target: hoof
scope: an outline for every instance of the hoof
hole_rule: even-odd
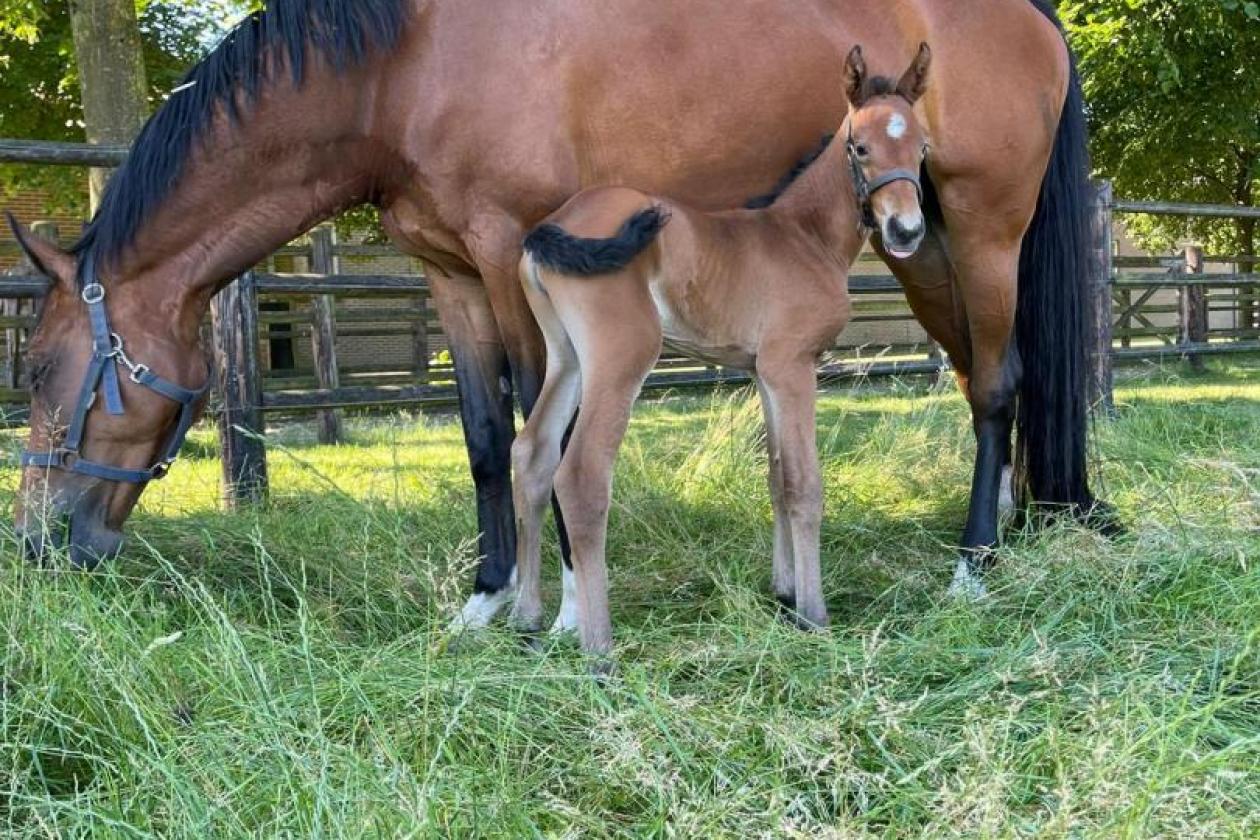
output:
[[[949,592],[950,597],[960,600],[971,602],[977,602],[984,599],[989,595],[982,578],[976,573],[971,570],[971,565],[966,557],[960,557],[957,562],[955,573]]]
[[[781,616],[785,613],[791,614],[796,612],[796,602],[794,594],[786,594],[775,592],[774,597],[778,605],[778,609]]]
[[[538,631],[518,630],[518,639],[522,647],[526,652],[534,654],[540,654],[544,652],[545,646],[541,633]]]
[[[1104,501],[1095,501],[1088,511],[1081,515],[1080,520],[1085,526],[1095,531],[1106,538],[1113,539],[1124,536],[1127,532],[1120,520],[1118,513],[1112,505]]]
[[[617,678],[618,670],[617,662],[611,654],[593,654],[588,656],[587,670],[598,684],[605,686]]]

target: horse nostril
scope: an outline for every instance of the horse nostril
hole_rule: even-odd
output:
[[[924,225],[921,219],[916,222],[912,225],[906,225],[900,216],[895,216],[890,220],[889,227],[889,234],[894,241],[903,243],[913,241],[922,236],[924,232]]]

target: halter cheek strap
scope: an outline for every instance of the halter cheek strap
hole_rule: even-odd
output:
[[[111,331],[105,306],[105,289],[96,278],[94,261],[89,252],[84,263],[82,275],[92,280],[83,287],[81,296],[87,307],[92,334],[92,353],[69,428],[60,446],[48,452],[25,451],[20,459],[23,467],[53,468],[104,480],[140,484],[164,477],[175,460],[195,418],[196,408],[209,388],[209,374],[206,384],[196,390],[191,390],[158,376],[147,365],[134,363],[125,352],[122,337]],[[95,403],[98,392],[104,396],[106,412],[117,417],[125,414],[120,385],[119,368],[127,369],[130,381],[180,405],[178,423],[168,438],[157,462],[147,469],[130,469],[87,460],[80,455],[88,416]]]

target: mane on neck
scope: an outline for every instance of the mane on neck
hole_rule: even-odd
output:
[[[312,59],[323,59],[338,75],[362,64],[375,51],[390,51],[396,44],[408,20],[410,0],[269,0],[265,10],[250,15],[192,70],[141,131],[126,162],[112,178],[96,214],[73,250],[80,257],[90,251],[100,263],[114,262],[134,240],[139,231],[175,187],[197,142],[206,135],[221,107],[234,123],[244,119],[246,109],[286,66],[294,88],[302,86]]]

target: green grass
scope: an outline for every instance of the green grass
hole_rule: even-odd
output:
[[[442,629],[466,592],[476,526],[458,426],[450,419],[354,420],[347,447],[313,447],[302,427],[282,428],[272,449],[273,505],[260,514],[221,514],[210,433],[195,437],[198,452],[144,498],[124,558],[94,576],[37,571],[19,562],[9,533],[0,573],[0,836],[130,837],[487,836],[854,837],[858,836],[1257,837],[1260,821],[1260,369],[1234,366],[1191,380],[1155,369],[1120,390],[1121,416],[1098,435],[1106,491],[1130,529],[1114,543],[1070,527],[1009,536],[985,602],[965,605],[944,597],[965,506],[972,448],[966,410],[952,389],[872,384],[823,396],[820,422],[827,502],[823,559],[833,630],[805,636],[777,621],[768,593],[771,522],[756,402],[743,392],[641,406],[619,463],[609,549],[620,672],[605,685],[593,680],[571,641],[530,653],[504,628],[441,654]],[[549,604],[556,606],[554,553],[548,557]]]

